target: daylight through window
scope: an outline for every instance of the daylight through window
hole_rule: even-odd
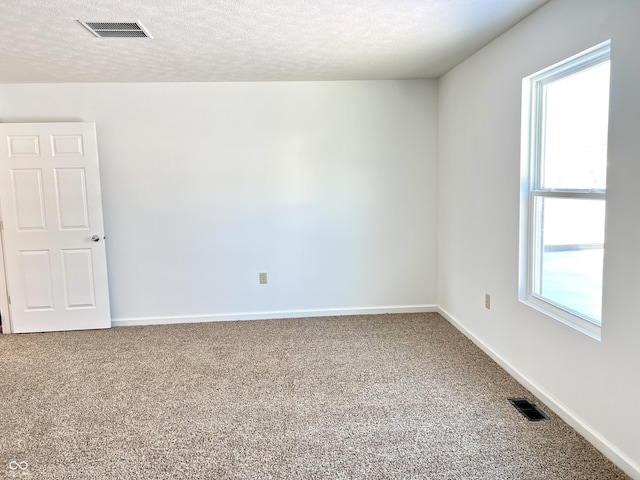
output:
[[[523,167],[523,190],[520,300],[594,337],[599,338],[602,310],[603,264],[604,248],[610,59],[610,43],[606,42],[577,56],[525,79],[524,84],[525,115]]]

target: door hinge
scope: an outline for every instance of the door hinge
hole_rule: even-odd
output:
[[[3,230],[4,226],[3,225],[3,221],[0,220],[0,230]]]
[[[8,295],[8,302],[10,306],[11,304],[11,297],[12,296]]]

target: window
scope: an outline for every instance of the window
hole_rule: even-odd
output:
[[[519,293],[521,301],[599,340],[602,311],[603,266],[604,248],[610,57],[610,42],[608,41],[523,80],[523,155],[522,168],[520,282]]]

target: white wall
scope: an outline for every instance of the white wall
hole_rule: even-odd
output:
[[[636,478],[640,478],[640,419],[635,404],[640,395],[640,325],[637,300],[640,289],[640,216],[638,212],[638,185],[640,181],[640,57],[637,50],[640,43],[640,2],[629,0],[553,0],[442,78],[439,84],[439,125],[438,304],[445,313],[528,385],[546,398],[566,419]],[[521,90],[522,78],[607,39],[612,38],[612,64],[604,306],[601,343],[592,339],[518,302],[518,271]],[[491,311],[484,308],[484,292],[492,294]]]
[[[101,169],[112,314],[115,321],[167,321],[323,314],[326,308],[342,313],[429,308],[436,301],[436,221],[437,85],[434,80],[413,81],[276,83],[0,85],[0,121],[96,121]],[[270,283],[258,285],[258,272],[267,271]]]

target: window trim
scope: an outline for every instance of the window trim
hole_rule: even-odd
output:
[[[542,171],[541,151],[542,141],[543,90],[544,85],[569,76],[610,60],[611,41],[607,40],[568,59],[551,66],[523,79],[522,86],[522,104],[520,216],[519,282],[518,291],[519,301],[548,316],[597,340],[601,340],[601,324],[567,307],[553,302],[534,293],[533,285],[535,278],[539,278],[539,264],[534,261],[534,244],[541,241],[539,230],[534,228],[536,224],[534,203],[536,198],[562,198],[602,200],[606,202],[606,189],[559,189],[541,188],[540,176]]]

